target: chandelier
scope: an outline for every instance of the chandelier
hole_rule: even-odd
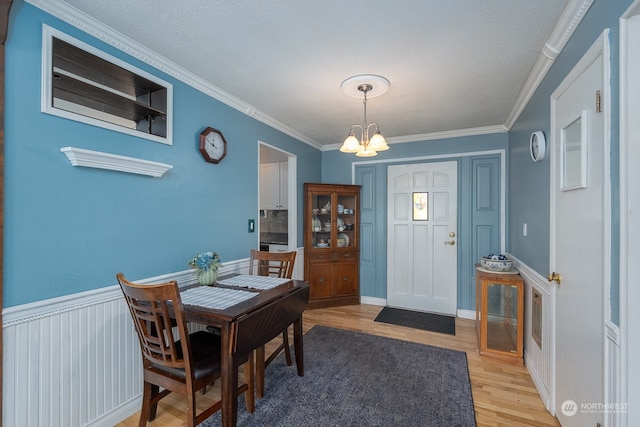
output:
[[[351,96],[358,97],[363,97],[364,115],[364,121],[362,125],[358,124],[352,125],[348,135],[340,149],[341,152],[348,153],[354,153],[359,157],[369,157],[376,156],[377,152],[389,149],[385,139],[381,133],[377,122],[367,123],[367,94],[370,93],[369,97],[379,96],[386,92],[390,83],[386,78],[374,75],[357,75],[346,80],[340,85],[344,92]],[[360,138],[356,137],[356,129]]]

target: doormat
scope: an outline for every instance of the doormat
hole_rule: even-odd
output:
[[[388,307],[384,307],[374,321],[408,327],[451,335],[455,335],[455,317],[431,313],[419,312],[394,308]]]

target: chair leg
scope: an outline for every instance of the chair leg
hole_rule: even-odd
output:
[[[288,366],[292,366],[292,360],[289,343],[288,334],[288,328],[286,328],[283,333],[282,335],[284,346],[284,351],[286,359],[286,361]]]
[[[197,411],[196,404],[196,392],[191,387],[187,387],[187,415],[188,427],[196,427],[196,418],[197,414],[196,409]]]
[[[143,386],[143,390],[142,405],[139,422],[139,427],[144,427],[147,425],[147,421],[152,421],[155,416],[157,406],[157,402],[154,406],[153,411],[150,404],[153,391],[154,386],[148,382],[144,382]]]

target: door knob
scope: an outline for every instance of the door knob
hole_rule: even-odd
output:
[[[455,245],[455,241],[453,240],[449,240],[451,241],[445,241],[444,244],[449,245],[453,245],[451,246]]]
[[[554,281],[559,285],[561,284],[561,281],[562,279],[560,274],[555,272],[551,272],[553,273],[548,274],[547,279],[549,282]]]

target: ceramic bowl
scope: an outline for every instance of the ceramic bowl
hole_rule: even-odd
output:
[[[481,266],[487,270],[496,271],[510,271],[514,269],[514,264],[513,260],[507,258],[507,259],[498,260],[485,257],[481,257]]]

